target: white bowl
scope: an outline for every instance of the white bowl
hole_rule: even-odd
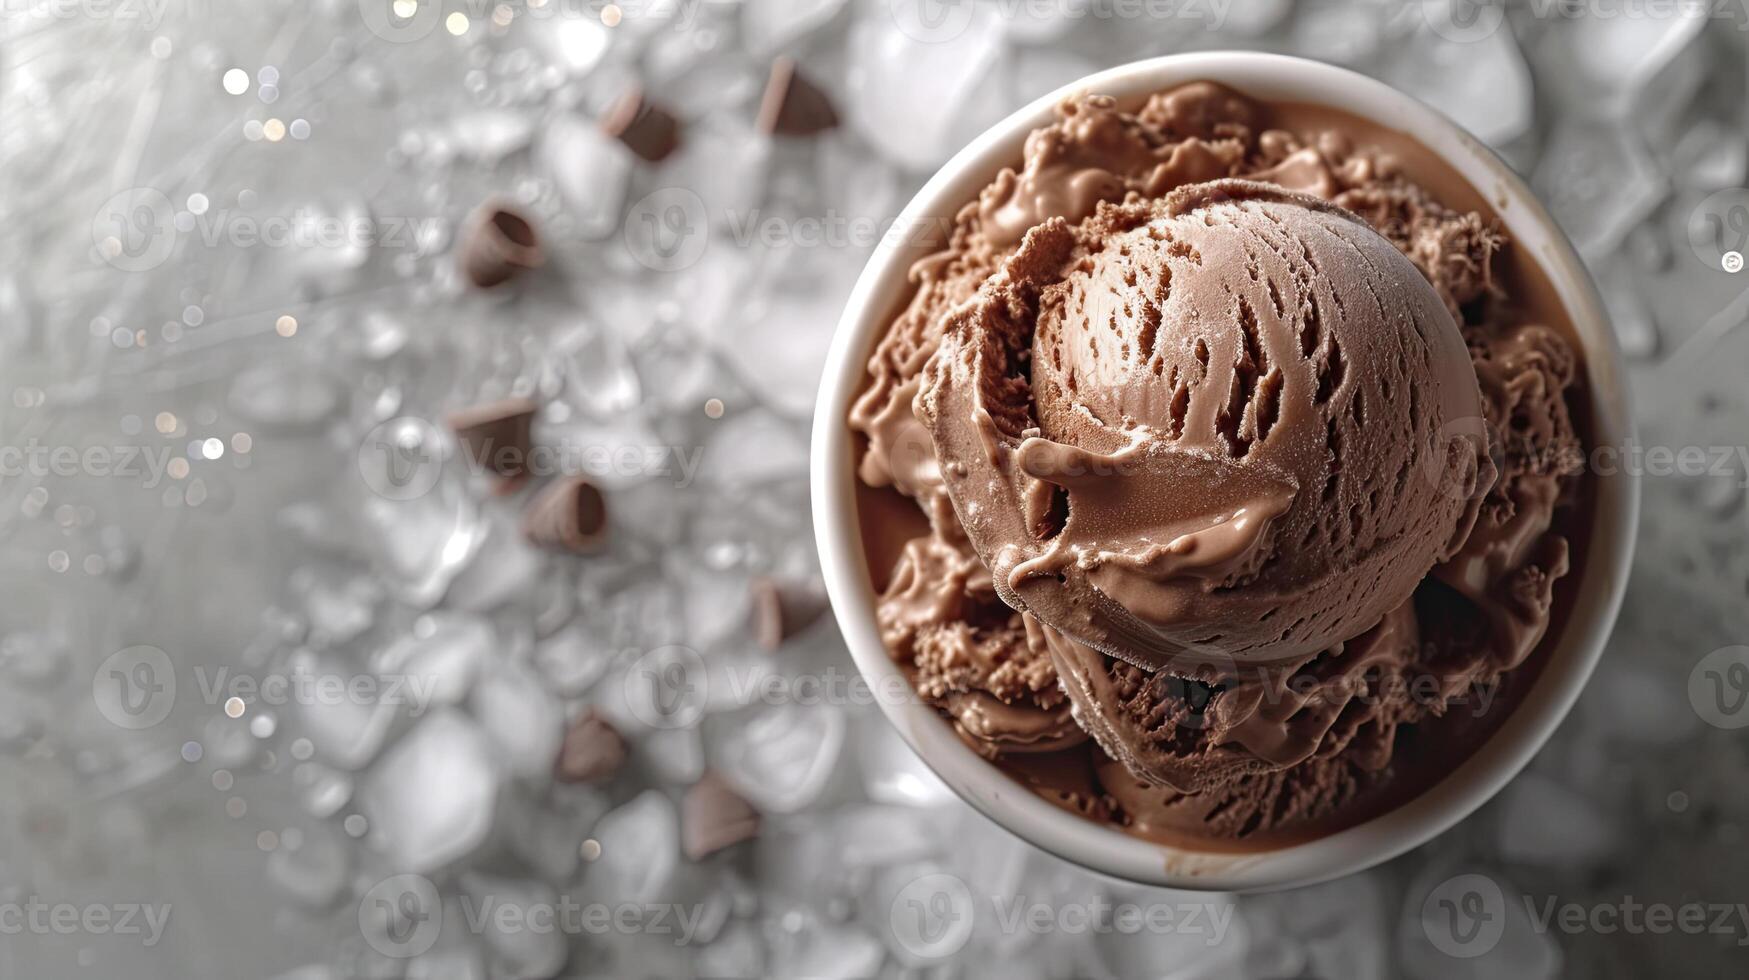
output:
[[[1539,653],[1549,658],[1532,689],[1490,739],[1437,785],[1404,805],[1356,826],[1305,843],[1249,853],[1200,851],[1146,841],[1055,807],[970,750],[935,710],[917,699],[882,698],[882,709],[910,746],[961,797],[994,821],[1040,848],[1088,868],[1132,881],[1180,888],[1231,891],[1267,890],[1310,884],[1364,869],[1416,847],[1457,823],[1499,791],[1532,758],[1570,709],[1600,656],[1619,609],[1629,571],[1638,511],[1638,487],[1631,475],[1592,473],[1596,507],[1580,590],[1561,636]],[[1567,308],[1584,347],[1592,410],[1593,445],[1625,447],[1633,436],[1620,354],[1594,285],[1567,239],[1520,179],[1482,144],[1435,110],[1373,79],[1325,64],[1265,53],[1211,52],[1162,57],[1101,72],[1034,102],[981,135],[938,172],[901,213],[898,228],[924,228],[972,200],[1003,166],[1018,165],[1027,133],[1051,120],[1053,106],[1073,92],[1105,93],[1124,100],[1195,80],[1218,80],[1260,100],[1318,104],[1341,109],[1406,134],[1445,159],[1491,202],[1517,248],[1536,259]],[[852,439],[846,412],[865,381],[865,364],[898,299],[908,293],[906,269],[929,248],[907,236],[889,235],[864,269],[843,315],[828,360],[814,419],[811,480],[816,535],[828,591],[851,652],[874,691],[891,691],[904,681],[877,632],[873,592],[858,528]]]

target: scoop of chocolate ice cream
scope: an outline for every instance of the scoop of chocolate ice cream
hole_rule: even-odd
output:
[[[1184,671],[1293,661],[1358,635],[1406,601],[1427,572],[1462,546],[1493,473],[1483,442],[1443,438],[1453,420],[1481,417],[1481,394],[1463,337],[1436,291],[1405,257],[1357,217],[1324,202],[1257,183],[1227,180],[1184,187],[1160,202],[1106,207],[1079,227],[1057,220],[1040,226],[975,300],[955,313],[917,399],[960,521],[1005,601],[1074,641],[1146,670]]]

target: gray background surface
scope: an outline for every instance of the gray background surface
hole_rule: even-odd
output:
[[[1749,819],[1744,429],[1749,276],[1725,271],[1749,238],[1745,124],[1749,17],[1739,3],[1185,2],[949,2],[921,20],[906,0],[484,3],[277,2],[3,0],[0,20],[0,487],[0,975],[11,977],[960,976],[1607,977],[1740,975],[1749,957]],[[773,655],[754,649],[743,628],[749,577],[814,575],[805,481],[807,414],[837,310],[884,224],[953,149],[1021,103],[1094,70],[1148,55],[1224,46],[1278,50],[1350,65],[1428,100],[1480,134],[1534,183],[1596,272],[1632,367],[1647,502],[1628,604],[1600,672],[1551,745],[1499,799],[1441,839],[1376,871],[1303,892],[1244,899],[1166,893],[1101,880],[1027,848],[960,805],[889,732],[828,621]],[[493,495],[429,422],[462,405],[514,393],[541,398],[540,435],[608,489],[615,539],[609,554],[581,561],[528,549],[516,533],[521,497]],[[551,260],[521,287],[485,296],[458,281],[452,249],[471,209],[498,194],[540,224]],[[708,765],[766,812],[760,841],[697,863],[678,854],[677,799]],[[844,125],[815,139],[769,143],[751,125],[770,58],[788,52],[836,99]],[[548,774],[564,719],[589,704],[611,714],[633,743],[628,769],[605,787],[554,786]],[[594,117],[634,78],[683,118],[683,149],[660,167],[636,161],[595,132]],[[384,444],[428,460],[416,496],[380,479]],[[542,930],[515,916],[574,905],[620,915]],[[655,712],[677,670],[706,672],[679,715]],[[346,685],[274,688],[273,679],[322,676]],[[436,685],[411,700],[390,684],[410,677]]]

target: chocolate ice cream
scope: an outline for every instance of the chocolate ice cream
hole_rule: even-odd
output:
[[[1130,112],[1099,95],[1071,101],[1027,140],[1023,165],[1003,173],[956,217],[948,246],[912,269],[916,292],[878,344],[849,424],[868,441],[863,458],[865,540],[909,533],[896,559],[870,552],[885,642],[923,696],[947,713],[967,741],[1054,800],[1150,836],[1261,843],[1349,824],[1422,786],[1496,726],[1517,689],[1555,608],[1555,589],[1571,564],[1563,525],[1579,496],[1579,437],[1569,415],[1579,373],[1568,327],[1539,270],[1512,251],[1475,191],[1406,138],[1322,108],[1266,105],[1206,81],[1157,94]],[[876,497],[908,497],[924,520],[908,519]],[[1458,705],[1490,704],[1489,718],[1454,719]]]

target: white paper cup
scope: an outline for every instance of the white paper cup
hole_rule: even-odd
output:
[[[1631,561],[1638,510],[1638,487],[1632,475],[1618,471],[1591,475],[1596,507],[1579,591],[1562,634],[1538,653],[1548,660],[1534,686],[1491,738],[1438,784],[1408,803],[1356,826],[1304,843],[1244,854],[1201,851],[1146,841],[1057,808],[966,747],[935,709],[914,699],[881,698],[883,710],[910,746],[962,798],[1000,825],[1041,848],[1085,867],[1131,881],[1181,888],[1228,891],[1268,890],[1309,884],[1365,869],[1418,846],[1452,826],[1497,793],[1535,754],[1572,706],[1599,658],[1620,606]],[[1482,144],[1435,110],[1373,79],[1325,64],[1273,54],[1210,52],[1162,57],[1101,72],[1032,103],[977,138],[927,183],[899,217],[898,228],[921,228],[959,210],[1005,166],[1018,165],[1027,133],[1051,120],[1053,106],[1074,92],[1104,93],[1125,100],[1194,80],[1220,81],[1260,100],[1315,104],[1347,111],[1415,139],[1445,160],[1491,202],[1516,248],[1539,263],[1569,312],[1584,349],[1594,446],[1628,446],[1632,429],[1620,353],[1594,286],[1569,242],[1523,182]],[[817,541],[830,597],[852,654],[874,691],[892,690],[904,680],[879,637],[856,511],[853,441],[845,416],[864,382],[866,360],[900,300],[908,294],[907,269],[930,248],[910,236],[889,236],[869,261],[849,300],[828,359],[814,419],[811,480]]]

